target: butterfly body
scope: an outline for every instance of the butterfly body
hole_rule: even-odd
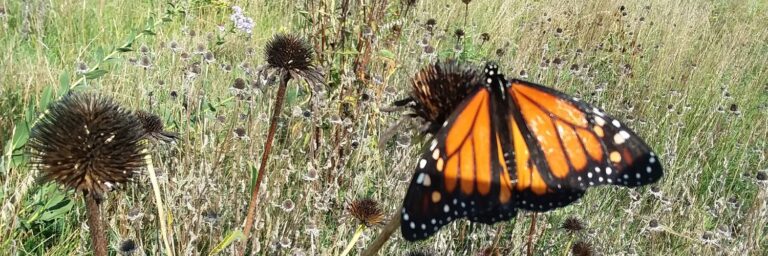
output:
[[[419,160],[403,205],[401,230],[405,238],[410,241],[425,239],[453,220],[467,217],[470,221],[490,224],[510,219],[516,215],[518,209],[545,211],[568,205],[581,197],[588,187],[603,184],[613,184],[632,187],[656,182],[662,175],[661,165],[647,145],[630,130],[598,109],[550,88],[517,79],[507,81],[494,64],[487,64],[484,71],[484,79],[471,85],[468,93],[437,131]]]

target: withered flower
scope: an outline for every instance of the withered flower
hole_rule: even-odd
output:
[[[402,106],[408,105],[414,113],[408,115],[423,118],[428,124],[426,132],[436,134],[453,110],[457,107],[470,91],[473,88],[481,83],[482,76],[476,71],[450,60],[446,63],[442,63],[438,62],[422,69],[412,78],[411,85],[412,90],[408,98],[395,102],[395,105]]]
[[[170,143],[178,138],[178,133],[168,132],[164,130],[164,125],[162,119],[158,116],[147,111],[139,110],[136,114],[144,130],[144,136],[148,139],[153,142],[157,142]]]
[[[32,129],[28,146],[31,165],[40,171],[40,180],[44,182],[55,181],[65,186],[84,193],[88,214],[88,224],[95,256],[107,256],[107,240],[103,227],[99,206],[105,192],[109,191],[121,183],[127,182],[145,166],[144,156],[143,129],[137,117],[108,98],[93,94],[72,93],[52,104],[43,118]]]
[[[572,247],[571,249],[572,255],[577,256],[590,256],[594,255],[594,251],[592,247],[589,243],[582,241],[577,241]]]
[[[381,224],[384,220],[384,213],[380,208],[377,202],[371,199],[360,199],[352,202],[347,209],[350,214],[358,220],[364,225],[369,227],[374,226]]]
[[[567,217],[561,226],[561,228],[562,228],[569,232],[574,233],[579,232],[585,229],[585,227],[582,221],[575,217]]]
[[[267,61],[267,69],[274,69],[289,73],[290,77],[296,79],[303,78],[310,84],[314,85],[323,83],[323,77],[322,73],[312,62],[314,54],[311,46],[303,39],[297,36],[289,34],[278,34],[267,43],[265,50],[265,58]]]
[[[142,140],[144,132],[138,118],[108,98],[93,94],[84,94],[74,93],[66,96],[58,102],[52,104],[47,115],[32,129],[29,144],[32,165],[40,170],[40,180],[44,182],[54,181],[77,190],[98,195],[110,190],[116,185],[130,181],[135,173],[145,166]]]

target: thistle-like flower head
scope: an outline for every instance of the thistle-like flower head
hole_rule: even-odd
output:
[[[412,116],[417,116],[423,118],[429,125],[425,131],[434,134],[438,131],[443,123],[471,90],[481,83],[482,77],[474,70],[459,64],[453,60],[446,63],[436,63],[422,69],[411,79],[412,90],[409,98],[395,103],[397,105],[409,104],[413,112]]]
[[[99,195],[110,190],[118,184],[130,181],[135,173],[139,172],[145,165],[144,156],[143,132],[141,123],[131,112],[119,106],[109,98],[94,94],[86,94],[74,93],[66,96],[58,102],[52,103],[47,114],[32,130],[28,147],[32,166],[40,170],[40,180],[44,182],[52,180],[71,188]]]
[[[144,131],[144,136],[151,141],[155,142],[159,142],[170,143],[177,139],[178,135],[177,133],[169,132],[165,131],[162,119],[158,116],[147,111],[139,110],[135,114],[138,119],[139,120]]]
[[[314,53],[312,46],[303,39],[297,36],[289,34],[277,34],[267,44],[265,50],[265,58],[267,61],[267,68],[280,70],[284,72],[288,72],[292,78],[302,78],[311,84],[319,84],[323,82],[323,73],[312,64]]]
[[[384,220],[384,214],[377,202],[371,199],[363,199],[354,201],[349,205],[348,210],[350,214],[358,220],[359,220],[361,224],[368,226],[375,226],[381,224]]]

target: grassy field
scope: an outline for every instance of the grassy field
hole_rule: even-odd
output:
[[[544,84],[580,97],[624,121],[648,142],[664,162],[665,177],[652,187],[633,189],[605,186],[592,189],[575,205],[538,215],[535,255],[569,255],[575,243],[586,242],[597,255],[764,255],[768,248],[768,160],[768,1],[591,1],[473,1],[467,6],[461,1],[265,1],[176,1],[173,9],[164,1],[47,0],[0,1],[0,141],[3,151],[0,172],[2,207],[0,219],[0,251],[8,255],[81,255],[91,253],[82,195],[51,184],[35,183],[36,173],[26,165],[23,151],[26,135],[44,106],[70,90],[102,92],[129,108],[148,110],[162,117],[168,129],[182,134],[176,145],[156,148],[153,155],[165,204],[172,217],[171,239],[177,255],[233,254],[237,244],[216,248],[243,227],[253,177],[257,173],[275,93],[276,85],[247,89],[247,97],[236,97],[232,84],[237,77],[254,82],[253,70],[264,63],[263,48],[272,35],[286,31],[306,37],[316,49],[316,64],[326,72],[326,85],[313,87],[297,81],[290,82],[260,198],[253,240],[256,255],[334,255],[340,253],[352,237],[358,223],[344,210],[353,199],[370,198],[378,201],[389,217],[398,211],[425,140],[414,122],[400,127],[389,140],[385,140],[388,127],[402,119],[402,114],[383,111],[408,94],[409,78],[423,66],[438,59],[457,58],[479,66],[492,59],[509,75]],[[397,232],[381,251],[381,255],[401,255],[418,250],[442,255],[476,255],[493,250],[512,255],[525,254],[531,214],[523,211],[515,220],[491,226],[456,221],[425,242],[407,243]],[[109,195],[103,206],[111,252],[118,253],[127,239],[136,242],[139,255],[157,255],[162,251],[156,208],[147,176]],[[232,6],[239,6],[255,22],[251,35],[232,26]],[[380,227],[366,230],[351,253],[356,254],[377,237]],[[587,229],[572,234],[560,228],[567,217],[579,218]],[[428,32],[424,22],[435,18],[434,35],[425,42],[437,50],[426,54],[421,41]],[[134,37],[130,52],[111,53]],[[460,41],[453,35],[458,28],[466,34]],[[488,33],[490,41],[481,40],[481,33]]]

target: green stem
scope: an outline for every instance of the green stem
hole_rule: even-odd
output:
[[[365,230],[366,226],[362,224],[360,224],[357,229],[351,240],[348,244],[344,251],[342,252],[340,256],[346,256],[351,250],[355,244],[362,234],[363,231]]]
[[[171,245],[168,240],[168,224],[167,222],[168,218],[164,210],[164,205],[162,202],[162,197],[157,178],[152,161],[152,157],[150,153],[145,149],[145,159],[150,179],[152,185],[158,213],[158,217],[160,225],[162,239],[166,253],[166,255],[174,255],[171,249]]]

